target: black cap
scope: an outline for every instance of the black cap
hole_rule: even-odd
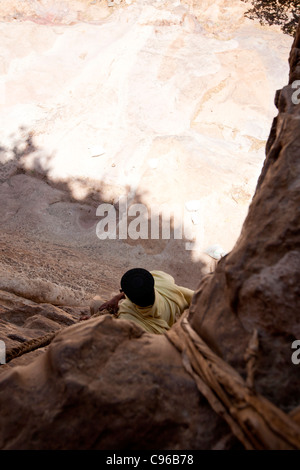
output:
[[[135,304],[141,307],[146,307],[154,304],[155,297],[154,284],[154,279],[151,273],[145,269],[139,268],[135,268],[128,271],[122,276],[121,281],[121,288],[128,298]]]

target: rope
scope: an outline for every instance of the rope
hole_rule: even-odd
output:
[[[52,340],[53,340],[57,333],[58,332],[52,332],[40,337],[29,340],[24,342],[20,345],[9,349],[6,352],[6,363],[10,362],[13,359],[27,353],[48,345],[49,345]]]
[[[293,419],[293,412],[289,416],[262,396],[257,394],[254,389],[254,376],[256,360],[258,353],[258,336],[255,330],[247,348],[244,358],[247,362],[247,377],[246,381],[228,364],[211,350],[191,326],[188,321],[186,312],[181,317],[165,335],[172,345],[181,352],[182,362],[185,369],[193,378],[199,391],[204,395],[215,412],[225,419],[234,434],[248,450],[267,450],[300,449],[300,424]],[[50,344],[60,330],[25,342],[6,351],[6,363],[22,355]],[[110,312],[104,311],[94,313],[90,318],[101,316]]]
[[[58,331],[52,332],[42,336],[26,341],[19,345],[11,348],[6,351],[6,363],[10,362],[11,360],[30,352],[46,346],[50,344],[56,335],[57,335]],[[106,309],[99,312],[99,311],[93,314],[89,319],[107,314],[112,314]]]
[[[186,312],[179,320],[165,335],[168,339],[181,353],[183,366],[193,378],[199,391],[204,395],[215,412],[225,419],[234,434],[248,450],[269,450],[300,449],[300,425],[292,418],[262,396],[255,393],[254,384],[255,359],[258,352],[258,341],[257,332],[255,331],[250,341],[245,356],[248,361],[247,366],[247,377],[246,381],[228,364],[213,352],[189,324]]]

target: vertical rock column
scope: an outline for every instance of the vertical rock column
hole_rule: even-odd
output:
[[[288,412],[299,404],[300,368],[291,361],[293,340],[300,339],[300,151],[300,105],[297,98],[297,80],[300,80],[300,26],[299,24],[289,58],[290,70],[288,85],[276,92],[275,103],[278,109],[278,113],[273,122],[266,148],[266,157],[253,199],[243,226],[241,234],[233,250],[218,263],[215,273],[200,282],[190,310],[190,318],[192,326],[209,344],[220,352],[223,358],[245,375],[245,365],[244,354],[250,337],[256,328],[260,339],[255,382],[257,391]]]

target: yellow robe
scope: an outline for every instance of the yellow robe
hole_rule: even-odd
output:
[[[190,304],[194,291],[190,289],[176,285],[173,277],[162,271],[150,271],[154,278],[155,300],[153,306],[147,307],[140,307],[133,303],[126,297],[119,305],[118,314],[118,318],[130,320],[135,322],[149,332],[158,334],[162,334],[174,324],[176,320]]]

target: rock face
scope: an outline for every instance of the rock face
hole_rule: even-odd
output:
[[[188,449],[241,448],[227,425],[210,407],[207,402],[199,393],[193,380],[183,367],[181,357],[164,336],[150,335],[131,323],[105,316],[77,324],[72,324],[63,328],[47,349],[24,366],[13,361],[0,370],[0,449]],[[290,82],[275,96],[279,113],[273,124],[266,149],[267,153],[263,169],[239,239],[231,252],[219,262],[215,272],[203,278],[194,297],[189,316],[193,328],[213,347],[217,347],[224,359],[245,376],[244,353],[253,330],[257,328],[260,346],[255,379],[256,390],[288,413],[299,405],[300,367],[291,362],[291,344],[294,339],[300,339],[299,296],[299,247],[300,105],[292,102],[293,82],[300,79],[300,27],[290,56]],[[38,327],[42,318],[44,322],[76,321],[68,311],[64,317],[57,307],[40,307],[27,299],[22,306],[11,308],[11,317],[19,328]],[[7,298],[3,319],[10,308]]]
[[[23,396],[17,407],[19,413],[10,414],[10,399],[1,410],[1,449],[153,449],[210,448],[213,443],[221,443],[224,435],[231,439],[228,428],[207,405],[206,400],[199,395],[192,379],[184,372],[179,355],[165,338],[147,334],[130,322],[114,319],[107,315],[99,319],[91,319],[82,324],[72,326],[56,337],[45,353],[26,366],[14,367],[11,372],[3,372],[0,376],[0,400],[3,404],[9,396],[18,401]]]
[[[18,356],[15,349],[23,348],[29,342],[36,340],[52,333],[56,333],[68,326],[76,323],[85,315],[89,314],[89,307],[58,307],[48,303],[37,303],[28,299],[18,296],[10,292],[0,290],[0,323],[1,339],[5,344],[5,354],[6,358],[13,356],[14,360],[6,364],[1,364],[0,373],[7,368],[22,364],[27,364],[33,359],[31,358],[38,355],[45,351],[43,347],[36,348],[27,354]]]
[[[0,289],[9,289],[19,295],[31,298],[45,280],[74,291],[64,293],[64,298],[49,285],[49,295],[33,299],[38,301],[82,305],[99,288],[101,295],[108,295],[117,287],[115,283],[124,269],[138,265],[152,269],[163,268],[194,289],[199,281],[199,270],[207,264],[201,253],[210,245],[220,244],[227,253],[232,248],[240,232],[264,158],[264,147],[275,110],[273,103],[274,91],[285,83],[288,71],[286,58],[293,40],[275,28],[263,28],[243,16],[248,6],[239,0],[164,1],[146,0],[121,1],[109,8],[107,0],[93,2],[85,0],[10,1],[4,0],[0,2],[0,32],[2,40],[0,66],[0,199],[7,201],[0,210],[4,252],[0,269]],[[142,202],[149,209],[158,204],[165,219],[172,204],[177,205],[180,224],[183,219],[179,212],[186,212],[189,225],[199,236],[196,250],[185,250],[185,240],[116,239],[100,240],[96,236],[97,208],[101,202],[117,205],[120,196],[127,196],[129,205]],[[193,210],[186,210],[190,202],[197,200]]]
[[[295,91],[292,84],[300,78],[299,56],[300,52],[300,32],[298,28],[290,56],[290,83],[276,94],[276,103],[279,113],[274,121],[266,148],[267,154],[258,185],[240,236],[232,252],[220,261],[214,275],[204,278],[196,293],[190,313],[192,325],[208,342],[213,342],[218,344],[225,359],[242,371],[245,367],[243,356],[249,336],[255,328],[259,331],[260,351],[256,378],[257,390],[284,409],[290,410],[299,404],[300,370],[291,360],[291,345],[294,340],[300,338],[300,314],[299,265],[300,259],[299,244],[300,197],[299,186],[300,164],[300,130],[299,121],[300,109],[299,104],[293,103],[292,96]]]

